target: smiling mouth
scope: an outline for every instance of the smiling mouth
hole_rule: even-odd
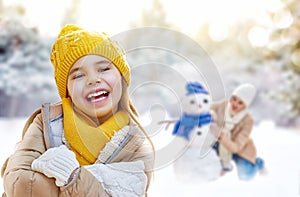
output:
[[[105,99],[109,96],[109,92],[105,91],[100,91],[91,93],[87,96],[87,100],[90,102],[97,102],[101,101]]]
[[[235,111],[237,110],[237,107],[236,106],[232,106],[232,110]]]

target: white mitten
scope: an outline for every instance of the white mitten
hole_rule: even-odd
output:
[[[66,185],[69,178],[72,173],[75,169],[79,167],[79,164],[74,153],[68,149],[65,145],[60,145],[62,146],[51,148],[49,149],[45,152],[38,158],[32,162],[31,168],[36,171],[40,172],[46,175],[47,177],[56,179],[56,185],[60,187]]]
[[[113,197],[140,197],[145,195],[145,193],[147,182],[147,177],[144,171],[144,163],[141,161],[136,161],[134,162],[123,162],[108,164],[95,164],[87,166],[84,166],[87,170],[91,172],[103,186],[107,193]]]

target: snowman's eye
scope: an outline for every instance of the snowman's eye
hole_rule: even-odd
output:
[[[195,104],[195,102],[196,101],[192,100],[191,99],[190,104]]]
[[[208,103],[208,100],[206,99],[203,100],[204,103]]]

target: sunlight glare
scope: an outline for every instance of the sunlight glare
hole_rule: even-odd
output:
[[[279,0],[228,0],[224,1],[220,0],[198,0],[196,4],[194,0],[187,0],[183,1],[177,0],[165,0],[161,2],[165,5],[164,8],[168,14],[167,17],[169,21],[179,27],[183,31],[189,34],[195,34],[200,26],[205,24],[209,24],[211,26],[209,31],[210,35],[213,40],[223,40],[227,33],[219,33],[220,29],[225,29],[237,23],[247,19],[257,23],[263,25],[271,26],[271,21],[270,17],[265,12],[276,12],[284,7],[283,3]],[[288,19],[284,19],[285,24],[287,24]],[[220,28],[215,26],[220,25]]]
[[[211,23],[209,26],[209,35],[211,38],[213,40],[217,42],[218,42],[222,41],[226,39],[229,33],[229,29],[228,25],[224,24],[220,24],[219,22],[214,22],[216,23]]]
[[[110,35],[116,34],[129,29],[129,24],[134,22],[141,17],[145,7],[151,7],[152,1],[150,0],[131,0],[131,2],[125,1],[115,0],[105,1],[85,0],[81,1],[80,14],[81,14],[78,23],[86,28],[93,29],[101,31],[104,31]]]
[[[277,27],[282,29],[284,28],[288,28],[293,22],[293,17],[290,12],[291,11],[285,10],[280,10],[279,12],[275,13],[275,14],[273,18],[274,22],[276,26]]]
[[[59,31],[60,27],[60,21],[63,16],[66,7],[70,5],[71,1],[71,0],[64,1],[56,0],[47,1],[33,0],[11,0],[10,2],[4,1],[4,4],[11,5],[20,5],[26,9],[25,15],[22,19],[23,24],[28,28],[33,27],[38,27],[41,34],[46,35],[51,35],[55,34]]]
[[[264,27],[270,27],[272,20],[281,28],[287,28],[292,22],[292,17],[290,13],[283,12],[276,15],[272,19],[265,13],[276,13],[284,8],[285,5],[279,0],[210,0],[158,0],[162,5],[167,18],[166,19],[171,26],[189,35],[198,35],[199,26],[207,24],[210,26],[209,33],[212,39],[218,41],[226,39],[230,27],[231,27],[246,20],[250,20]],[[130,28],[130,24],[138,21],[143,16],[143,12],[149,10],[153,5],[153,0],[131,0],[130,2],[118,0],[103,1],[91,0],[80,0],[80,11],[77,23],[87,28],[97,29],[101,31],[107,31],[108,34],[115,34]],[[67,8],[71,6],[72,0],[63,1],[57,0],[2,0],[4,4],[19,4],[25,7],[26,13],[24,20],[27,26],[38,26],[41,33],[56,35],[61,26],[61,21]]]
[[[256,26],[252,28],[251,28],[250,32],[249,30],[248,38],[251,44],[256,47],[262,47],[266,45],[268,43],[269,39],[269,31],[267,29],[260,27]]]

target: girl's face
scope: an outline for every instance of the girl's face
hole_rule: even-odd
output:
[[[122,79],[121,75],[119,71],[116,67],[111,61],[104,57],[96,55],[88,55],[82,57],[76,61],[70,70],[68,77],[68,85],[67,83],[68,94],[71,98],[74,105],[92,118],[96,118],[102,123],[110,117],[118,110],[118,104],[121,98],[122,92]]]
[[[244,102],[238,97],[234,95],[233,95],[230,100],[231,104],[231,110],[234,114],[238,113],[246,108],[246,106]]]

